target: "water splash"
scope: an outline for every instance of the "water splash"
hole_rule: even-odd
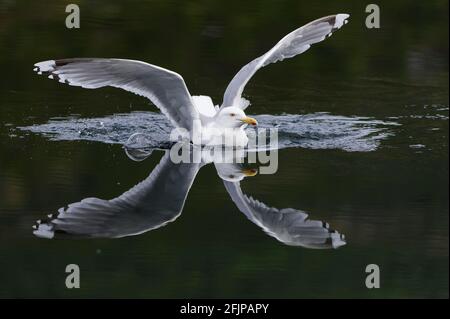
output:
[[[293,115],[289,114],[275,115],[263,115],[255,116],[259,123],[259,128],[278,128],[278,145],[279,149],[297,147],[313,149],[338,149],[346,151],[357,151],[364,152],[377,150],[381,141],[392,134],[391,129],[393,125],[400,125],[395,122],[388,122],[366,117],[353,117],[331,115],[327,113],[315,113],[304,115]],[[164,115],[152,112],[134,112],[123,114],[116,114],[100,118],[52,118],[48,123],[16,128],[20,131],[36,133],[54,141],[67,141],[82,140],[113,144],[120,144],[124,145],[130,140],[139,148],[166,148],[170,147],[169,137],[172,127]],[[247,128],[248,134],[255,134],[254,128]],[[133,138],[129,139],[136,133],[140,133]]]

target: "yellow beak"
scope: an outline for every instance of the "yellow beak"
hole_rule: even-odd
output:
[[[257,170],[255,169],[246,169],[242,170],[242,172],[245,176],[249,177],[257,175]]]
[[[241,120],[246,123],[251,125],[255,126],[259,123],[256,120],[256,119],[250,117],[246,117]]]

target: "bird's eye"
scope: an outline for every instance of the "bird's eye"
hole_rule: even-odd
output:
[[[235,116],[237,114],[233,113],[230,113],[230,116]]]
[[[234,178],[235,176],[231,174],[230,176],[229,174],[229,178]]]

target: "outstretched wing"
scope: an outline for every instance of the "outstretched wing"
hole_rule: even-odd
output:
[[[59,209],[58,213],[50,216],[48,220],[38,221],[33,232],[37,237],[52,238],[56,235],[95,238],[117,238],[140,234],[161,227],[174,220],[181,214],[186,198],[201,164],[193,163],[183,163],[175,164],[170,159],[170,153],[166,152],[160,162],[146,179],[118,197],[111,200],[105,200],[97,198],[87,198]]]
[[[51,60],[36,63],[34,70],[39,74],[47,75],[51,78],[70,85],[93,89],[108,86],[117,87],[148,98],[166,115],[175,127],[181,127],[191,131],[194,120],[200,118],[195,108],[190,95],[183,79],[179,74],[163,68],[140,61],[120,59],[90,58],[75,58],[71,59]]]
[[[223,102],[221,107],[237,106],[244,109],[250,104],[241,101],[241,97],[244,87],[257,70],[271,63],[281,61],[286,58],[290,58],[302,53],[309,49],[312,44],[323,41],[327,36],[331,36],[332,32],[340,28],[347,22],[348,14],[337,14],[318,19],[303,26],[287,35],[282,39],[270,50],[265,54],[246,65],[237,73],[229,84],[224,94]]]
[[[290,208],[280,209],[266,206],[265,204],[245,195],[242,191],[238,182],[229,182],[224,180],[225,187],[231,198],[241,212],[245,214],[247,218],[260,227],[269,235],[284,243],[293,246],[302,246],[308,248],[337,248],[346,244],[342,235],[336,231],[329,228],[327,223],[320,221],[308,219],[308,215],[301,211]]]

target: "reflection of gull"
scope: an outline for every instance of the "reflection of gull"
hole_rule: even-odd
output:
[[[118,197],[111,200],[104,200],[96,198],[88,198],[60,209],[57,214],[51,215],[48,220],[38,221],[33,233],[39,237],[52,238],[56,235],[93,238],[117,238],[136,235],[161,227],[174,220],[181,214],[187,195],[200,168],[207,163],[187,163],[173,164],[168,150],[160,162],[146,179]],[[256,175],[256,169],[245,169],[239,164],[214,163],[218,175],[224,182],[226,188],[236,205],[250,220],[283,243],[290,245],[296,245],[313,248],[334,248],[345,244],[338,233],[329,230],[327,225],[318,221],[306,220],[307,214],[291,209],[282,209],[270,208],[244,195],[240,189],[239,182],[248,176]]]
[[[290,208],[280,209],[266,206],[265,204],[246,195],[242,192],[239,182],[224,181],[224,184],[231,198],[241,212],[245,214],[247,218],[260,227],[269,235],[288,245],[310,248],[337,248],[346,244],[343,237],[337,231],[330,229],[328,224],[321,221],[308,219],[308,215],[301,211]]]
[[[183,128],[189,131],[189,138],[196,144],[207,144],[211,145],[224,144],[231,146],[245,146],[248,141],[244,128],[247,124],[256,125],[256,120],[245,115],[244,111],[250,103],[241,96],[246,84],[257,70],[267,65],[302,53],[309,49],[312,44],[322,41],[346,23],[349,15],[345,14],[338,14],[318,19],[292,32],[279,41],[275,46],[266,53],[243,67],[234,77],[226,89],[221,107],[214,106],[210,97],[204,96],[191,96],[182,77],[176,73],[144,62],[124,59],[82,58],[43,61],[35,64],[37,73],[47,75],[51,78],[70,85],[93,89],[108,86],[120,88],[148,98],[166,115],[175,127]]]
[[[139,234],[154,229],[161,227],[174,220],[181,214],[187,195],[198,171],[202,164],[188,163],[174,164],[170,159],[169,152],[166,152],[160,162],[146,179],[118,197],[111,200],[104,200],[96,198],[87,198],[77,203],[71,204],[66,208],[61,208],[58,213],[47,221],[39,221],[34,234],[40,237],[52,238],[57,233],[66,234],[83,237],[94,237],[115,238]]]

